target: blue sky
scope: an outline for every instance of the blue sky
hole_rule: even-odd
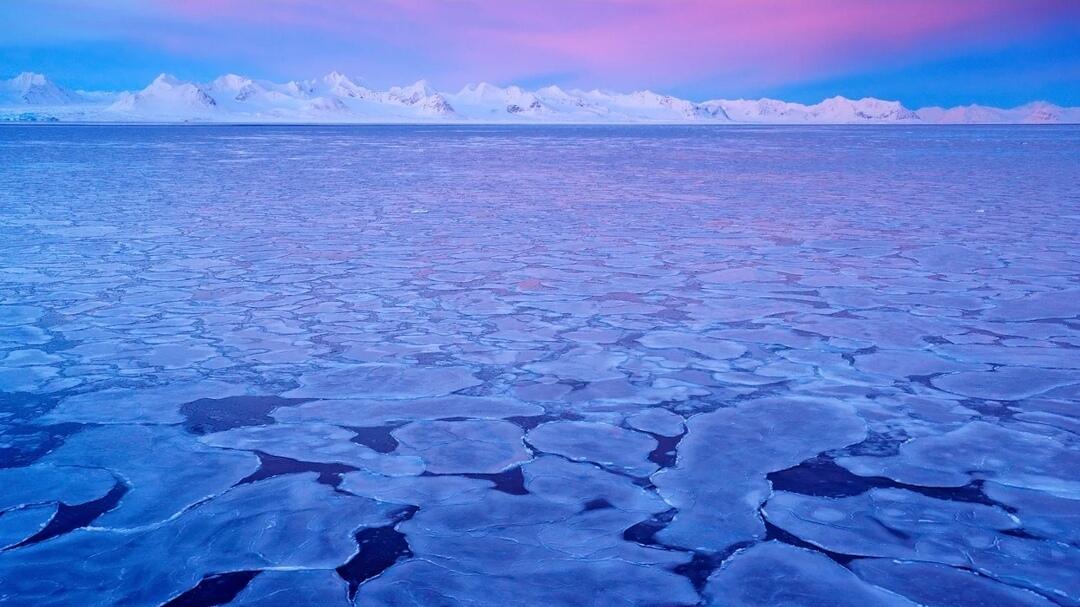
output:
[[[128,89],[141,87],[161,71],[187,79],[208,80],[227,71],[276,80],[313,77],[337,69],[379,87],[426,78],[441,89],[456,89],[469,82],[627,89],[650,88],[694,99],[770,96],[810,103],[835,94],[898,99],[911,106],[981,103],[1008,107],[1039,98],[1065,105],[1080,105],[1080,1],[1072,0],[669,0],[521,0],[513,3],[478,0],[370,0],[363,2],[321,2],[302,0],[6,0],[4,7],[10,26],[0,29],[0,76],[8,77],[23,70],[38,71],[73,89]]]

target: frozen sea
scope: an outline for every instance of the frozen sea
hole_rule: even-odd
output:
[[[462,127],[11,126],[0,128],[0,604],[44,606],[678,606],[1080,606],[1080,129],[1072,127]]]

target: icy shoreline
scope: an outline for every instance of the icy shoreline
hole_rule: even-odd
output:
[[[335,71],[319,79],[280,84],[229,74],[207,83],[184,81],[163,73],[142,90],[131,92],[68,91],[42,75],[27,72],[0,83],[0,121],[28,122],[163,123],[207,122],[233,124],[566,124],[792,124],[1043,124],[1080,123],[1080,108],[1059,106],[1039,101],[1008,109],[974,105],[950,108],[930,107],[912,110],[898,102],[872,98],[852,99],[836,96],[811,105],[768,99],[718,99],[696,102],[646,90],[627,93],[596,90],[564,90],[554,85],[530,91],[515,86],[501,87],[483,83],[452,92],[438,92],[423,81],[382,91],[368,88]]]

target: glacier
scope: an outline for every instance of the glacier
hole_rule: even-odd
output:
[[[207,83],[188,82],[163,73],[141,90],[113,92],[68,91],[41,74],[25,72],[0,82],[0,121],[27,122],[137,122],[300,123],[355,124],[374,123],[406,124],[411,123],[638,124],[1028,124],[1080,123],[1080,109],[1037,101],[1014,108],[997,108],[979,105],[909,109],[899,102],[872,98],[852,99],[836,96],[811,105],[768,99],[718,99],[695,102],[647,90],[624,93],[600,90],[566,90],[553,85],[530,91],[514,85],[502,87],[486,83],[470,84],[456,92],[435,91],[425,80],[381,91],[370,88],[335,70],[320,78],[278,83],[228,73]]]

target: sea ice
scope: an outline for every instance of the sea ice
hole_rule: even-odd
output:
[[[463,420],[459,421],[420,421],[411,423],[393,431],[392,435],[401,443],[395,453],[421,458],[427,471],[438,474],[477,473],[495,473],[529,460],[531,455],[522,441],[523,432],[519,427],[508,422],[488,420]]]
[[[819,553],[770,540],[734,554],[710,577],[705,588],[706,604],[713,607],[769,607],[782,605],[786,607],[915,607],[917,604],[901,596],[862,581],[853,573]]]
[[[388,475],[415,475],[424,471],[423,462],[417,457],[382,454],[352,440],[356,433],[346,429],[326,424],[311,423],[307,424],[278,424],[237,428],[200,437],[199,441],[207,445],[235,450],[259,451],[296,460],[341,464]]]
[[[728,359],[737,358],[746,352],[746,348],[736,343],[693,333],[682,333],[674,331],[652,331],[637,339],[647,348],[656,349],[675,348],[689,350],[709,358],[718,359]]]
[[[183,421],[179,409],[181,404],[203,398],[218,398],[245,394],[246,390],[240,386],[211,381],[194,383],[175,383],[163,386],[138,389],[112,388],[84,393],[64,399],[58,406],[38,421],[48,423],[73,422],[110,424],[123,423],[177,423]]]
[[[645,434],[598,422],[556,421],[541,424],[529,432],[526,438],[529,444],[539,451],[561,455],[575,461],[591,462],[636,476],[647,476],[657,469],[657,465],[646,458],[657,446],[656,440]]]
[[[950,374],[935,378],[931,381],[935,386],[949,392],[969,397],[994,400],[1018,400],[1038,395],[1054,388],[1080,383],[1080,376],[1074,371],[1020,367],[1009,367],[990,371],[971,371]]]
[[[449,418],[468,418],[501,419],[513,417],[530,417],[542,415],[545,409],[537,405],[507,398],[493,398],[450,395],[452,396],[407,400],[321,400],[293,407],[279,408],[272,416],[282,422],[319,422],[358,427],[382,426],[394,422],[420,420],[435,420]]]
[[[808,543],[842,554],[915,560],[969,568],[1010,585],[1025,587],[1055,597],[1071,605],[1080,604],[1080,582],[1072,572],[1080,568],[1080,549],[1067,544],[1028,538],[1007,533],[1021,527],[1021,521],[998,507],[974,503],[936,499],[900,489],[873,489],[860,495],[844,498],[826,498],[779,492],[770,499],[764,510],[767,520]]]
[[[1064,541],[1076,545],[1080,544],[1080,495],[1072,495],[1068,498],[1033,489],[1013,486],[988,481],[983,484],[983,491],[989,498],[1010,508],[1020,520],[1024,530],[1029,533],[1046,539]]]
[[[850,405],[830,401],[770,398],[746,401],[736,406],[693,416],[687,420],[687,433],[680,442],[676,466],[655,473],[652,479],[662,497],[679,511],[671,523],[656,535],[663,543],[698,550],[719,552],[736,543],[764,537],[765,528],[757,509],[767,498],[771,489],[765,477],[770,472],[788,468],[823,451],[856,443],[866,437],[866,426]]]
[[[601,501],[615,508],[629,512],[654,513],[666,510],[669,506],[654,492],[647,491],[627,478],[604,470],[592,464],[571,462],[559,457],[541,456],[522,467],[526,489],[532,494],[557,503],[574,504],[583,508],[589,504]]]
[[[258,574],[228,605],[232,607],[264,607],[275,605],[294,607],[350,607],[352,604],[348,597],[348,586],[333,570],[299,570],[297,571],[265,571]]]
[[[512,496],[493,491],[487,500],[420,510],[413,518],[399,525],[417,558],[395,566],[361,586],[356,603],[368,605],[483,605],[496,601],[501,605],[580,605],[583,597],[603,605],[693,605],[699,600],[688,579],[667,570],[687,560],[682,554],[636,546],[623,541],[620,532],[644,515],[605,509],[580,512],[577,504],[559,504],[534,496]]]
[[[645,409],[627,418],[627,424],[635,429],[663,436],[671,437],[680,435],[685,431],[684,418],[665,409],[653,407]]]
[[[902,595],[926,607],[1053,607],[1054,603],[1036,593],[996,582],[987,577],[964,569],[931,563],[904,561],[889,559],[855,559],[849,567],[867,582]]]
[[[300,379],[301,387],[284,394],[289,397],[338,398],[378,398],[401,399],[418,398],[444,395],[481,384],[466,367],[402,367],[386,365],[373,365],[304,374]]]
[[[494,485],[491,481],[452,476],[391,477],[365,472],[349,472],[342,475],[342,482],[337,486],[342,491],[388,503],[419,506],[425,508],[441,505],[471,502],[484,500]]]
[[[173,426],[123,425],[111,425],[88,428],[67,439],[61,447],[44,458],[41,462],[67,466],[73,478],[101,470],[108,471],[128,487],[116,508],[103,514],[93,522],[95,526],[120,528],[147,525],[163,521],[201,500],[223,492],[258,468],[258,460],[253,454],[215,449],[202,445],[193,437]]]
[[[315,482],[315,474],[295,474],[242,485],[209,500],[158,527],[142,531],[78,530],[52,540],[0,553],[0,579],[6,580],[3,593],[40,606],[83,605],[160,604],[195,586],[203,577],[216,573],[270,569],[332,569],[345,563],[357,548],[352,535],[359,527],[388,525],[393,506],[340,493]]]
[[[976,479],[992,480],[997,483],[1019,487],[1037,489],[1065,497],[1080,497],[1080,479],[1076,472],[1080,467],[1080,453],[1072,445],[1073,438],[1066,435],[1042,435],[1025,432],[983,421],[973,421],[952,431],[936,435],[917,437],[900,445],[896,455],[881,457],[856,456],[838,458],[837,463],[862,477],[884,476],[906,484],[946,487],[960,487]]]
[[[1019,321],[1050,319],[1074,319],[1080,315],[1080,289],[1034,293],[1025,297],[998,302],[985,316],[988,320]]]
[[[1058,127],[753,129],[562,127],[288,127],[29,128],[15,125],[0,130],[0,214],[0,541],[0,602],[41,605],[157,605],[225,585],[237,604],[288,603],[363,605],[499,605],[900,604],[1076,604],[1080,331],[1078,324],[1078,130]]]
[[[0,511],[7,511],[21,507],[40,504],[59,503],[74,505],[89,502],[104,496],[113,488],[117,481],[117,476],[105,469],[80,465],[74,466],[58,465],[54,463],[39,463],[32,466],[0,469],[0,486],[4,487],[0,494]]]
[[[57,506],[53,504],[47,505],[31,505],[20,508],[0,511],[0,550],[13,546],[33,536],[44,528],[54,516],[57,510]]]

